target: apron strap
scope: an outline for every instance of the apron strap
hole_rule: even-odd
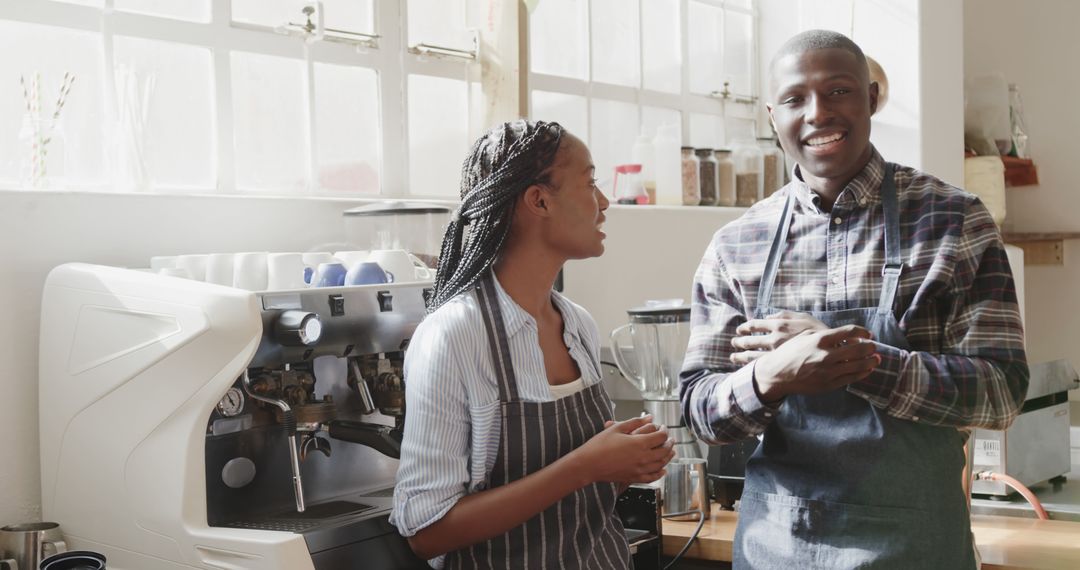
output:
[[[885,263],[882,269],[883,281],[877,313],[882,316],[891,314],[899,286],[900,278],[903,268],[899,235],[899,215],[898,200],[894,176],[894,167],[892,163],[886,163],[883,182],[881,188],[883,211],[885,222]]]
[[[794,191],[789,187],[784,207],[771,246],[769,254],[759,287],[757,307],[754,317],[763,316],[763,312],[771,306],[771,298],[779,263],[786,243],[790,228],[794,198]]]
[[[492,356],[494,369],[498,380],[500,401],[504,402],[515,401],[519,399],[516,377],[510,354],[508,343],[508,338],[496,289],[493,276],[489,275],[480,280],[475,291],[479,302]]]

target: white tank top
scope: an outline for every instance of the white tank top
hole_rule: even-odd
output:
[[[553,399],[557,400],[583,390],[585,387],[582,377],[570,382],[559,385],[549,385],[549,386]]]

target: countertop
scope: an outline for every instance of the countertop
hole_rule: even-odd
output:
[[[1045,521],[1025,518],[986,515],[972,515],[972,526],[984,570],[1041,569],[1063,570],[1080,568],[1080,523],[1052,520]],[[729,562],[732,558],[732,546],[738,514],[734,512],[721,510],[714,504],[710,519],[705,523],[698,538],[684,556],[688,558]],[[673,521],[663,520],[663,553],[671,557],[683,547],[698,524],[694,521]]]

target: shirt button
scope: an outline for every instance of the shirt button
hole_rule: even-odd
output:
[[[835,285],[840,283],[840,277],[838,276],[834,276],[831,278],[831,282]]]
[[[774,414],[771,412],[765,412],[764,415],[765,417],[769,418],[773,417]]]
[[[837,218],[834,218],[833,222],[835,225],[839,225],[842,223],[842,219],[839,217],[835,217]]]
[[[916,422],[919,421],[919,417],[917,416],[913,416],[912,419],[912,421]]]
[[[864,206],[867,204],[867,200],[864,198],[860,198],[858,202],[861,205],[859,206]]]

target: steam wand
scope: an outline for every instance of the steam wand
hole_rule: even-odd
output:
[[[289,448],[289,456],[293,479],[294,492],[297,512],[304,512],[305,508],[302,480],[300,470],[296,437],[296,421],[294,413],[289,405],[283,400],[269,398],[256,394],[250,386],[251,381],[247,369],[242,374],[242,384],[246,393],[253,399],[276,406],[281,409],[286,431],[286,437]]]

